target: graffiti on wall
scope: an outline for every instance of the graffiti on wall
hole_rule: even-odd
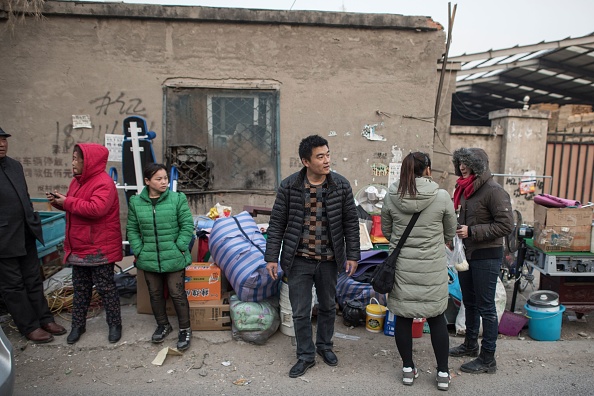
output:
[[[36,178],[39,182],[37,189],[38,193],[57,190],[65,193],[68,187],[69,182],[72,177],[72,170],[69,161],[64,161],[63,158],[46,156],[24,156],[22,157],[12,157],[23,165],[25,177],[28,179]]]
[[[78,129],[73,127],[72,123],[64,124],[56,120],[56,138],[55,142],[52,146],[52,154],[56,155],[70,153],[74,144],[92,142],[103,143],[105,134],[122,134],[121,123],[124,118],[131,115],[138,115],[147,118],[147,110],[143,103],[142,99],[137,97],[127,98],[126,93],[122,92],[113,96],[109,90],[104,95],[92,98],[88,101],[93,112],[92,125],[90,129],[82,128]],[[154,129],[154,121],[150,121],[149,131]]]
[[[123,134],[122,123],[124,118],[131,115],[137,115],[147,118],[147,110],[141,98],[132,96],[123,91],[113,94],[109,90],[99,96],[92,96],[87,101],[88,107],[80,110],[81,114],[90,114],[92,124],[90,128],[73,128],[72,113],[65,116],[70,121],[55,120],[55,136],[51,145],[47,147],[48,152],[41,156],[31,156],[13,157],[22,163],[26,177],[37,182],[36,188],[32,186],[37,194],[56,190],[65,194],[72,178],[71,157],[74,145],[78,143],[95,143],[104,144],[105,134],[114,134],[119,135]],[[149,130],[153,130],[155,125],[154,121],[147,120],[150,125]]]
[[[112,114],[116,110],[120,115],[137,115],[145,117],[147,116],[145,108],[141,99],[137,98],[125,99],[126,94],[122,92],[114,99],[109,91],[105,95],[90,100],[88,104],[98,104],[95,108],[97,111],[96,116],[107,115],[111,110]]]
[[[379,163],[373,163],[371,166],[373,176],[388,176],[389,170],[389,166],[385,164]]]

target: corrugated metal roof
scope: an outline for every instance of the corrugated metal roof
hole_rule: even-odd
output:
[[[516,46],[508,49],[492,50],[475,54],[466,54],[450,58],[449,61],[461,63],[461,69],[457,74],[456,92],[452,99],[452,125],[489,125],[488,112],[505,108],[523,108],[526,95],[530,97],[529,103],[581,104],[594,105],[594,33],[586,36],[524,46]]]

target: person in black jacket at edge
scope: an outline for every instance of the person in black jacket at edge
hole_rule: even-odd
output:
[[[466,258],[469,264],[469,270],[458,273],[465,310],[466,333],[464,343],[449,350],[449,355],[455,357],[469,356],[477,358],[462,365],[461,371],[471,373],[496,373],[495,351],[498,334],[498,320],[495,303],[496,286],[503,253],[503,237],[509,234],[513,228],[512,208],[509,194],[494,180],[489,167],[488,157],[484,150],[477,148],[459,148],[452,153],[455,172],[458,177],[454,193],[454,208],[459,211],[458,220],[460,226],[455,233],[463,240]],[[482,317],[483,331],[482,343],[479,354],[478,336],[480,321]]]
[[[337,366],[338,360],[332,349],[336,311],[336,288],[338,272],[344,269],[351,276],[356,270],[360,256],[360,246],[358,217],[350,183],[342,176],[330,170],[330,152],[327,140],[316,134],[303,139],[299,146],[299,156],[304,167],[281,182],[270,218],[265,258],[269,275],[276,280],[279,258],[281,267],[288,280],[289,294],[293,315],[294,328],[297,346],[296,353],[298,361],[290,370],[289,377],[294,378],[301,376],[315,364],[315,352],[319,354],[327,365]],[[311,313],[313,284],[316,288],[318,303],[317,329],[315,345],[312,338]]]
[[[44,294],[36,241],[43,243],[43,238],[40,216],[33,210],[22,165],[17,161],[7,156],[9,134],[0,128],[0,294],[20,333],[33,343],[44,343],[53,341],[53,335],[64,335],[67,329],[55,322]]]

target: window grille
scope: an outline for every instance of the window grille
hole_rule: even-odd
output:
[[[216,190],[274,190],[278,183],[278,122],[277,117],[278,95],[277,91],[186,88],[168,88],[166,92],[166,157],[169,165],[175,165],[179,172],[178,189],[185,192]]]

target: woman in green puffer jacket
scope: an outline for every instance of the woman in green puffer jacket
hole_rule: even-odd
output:
[[[427,154],[420,152],[414,152],[407,155],[402,162],[400,180],[390,186],[389,192],[384,199],[381,222],[383,235],[390,241],[390,251],[395,248],[414,213],[421,212],[401,250],[396,263],[394,289],[388,294],[388,309],[396,315],[395,336],[397,347],[403,362],[403,385],[412,385],[419,374],[413,360],[412,326],[413,318],[426,318],[430,328],[431,341],[437,364],[436,382],[439,390],[448,390],[450,381],[448,361],[449,338],[446,320],[443,314],[448,304],[448,276],[445,243],[451,241],[455,235],[457,223],[454,206],[448,193],[439,187],[431,178],[431,161]]]
[[[166,168],[163,164],[148,164],[144,171],[144,181],[146,188],[138,195],[131,197],[129,203],[127,230],[127,237],[136,258],[136,267],[143,270],[149,291],[151,306],[158,326],[152,337],[152,343],[161,343],[172,330],[166,311],[165,285],[166,284],[178,317],[179,331],[177,346],[179,351],[189,348],[191,337],[189,305],[185,290],[185,267],[191,263],[189,247],[194,231],[193,218],[185,194],[168,190],[168,180]]]

